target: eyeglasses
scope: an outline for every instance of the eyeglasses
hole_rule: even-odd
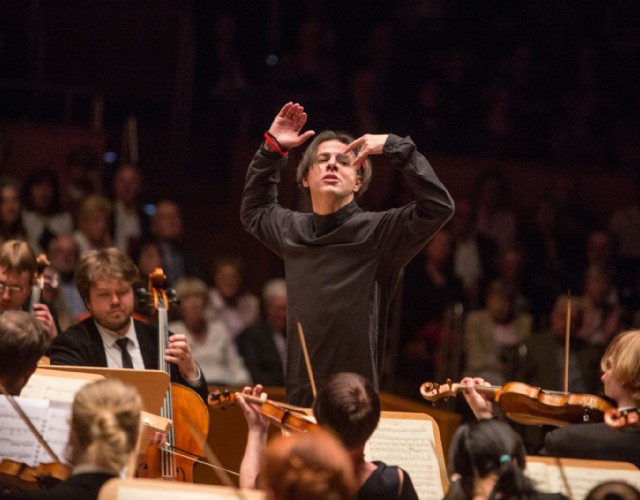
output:
[[[19,293],[23,291],[23,287],[16,285],[7,285],[6,283],[0,282],[0,294],[4,293],[5,289],[9,291],[10,294],[15,293]]]

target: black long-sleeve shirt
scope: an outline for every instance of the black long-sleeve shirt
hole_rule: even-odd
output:
[[[313,398],[295,319],[296,311],[303,327],[312,368],[317,387],[331,374],[343,371],[357,372],[370,380],[378,390],[388,318],[388,309],[402,269],[453,214],[454,202],[446,189],[440,182],[429,163],[417,150],[411,139],[390,135],[382,151],[403,175],[416,197],[415,201],[403,207],[379,212],[363,212],[354,201],[331,215],[294,212],[277,204],[277,188],[286,160],[262,148],[258,151],[248,169],[242,201],[241,218],[244,227],[284,260],[288,302],[288,326],[286,380],[287,402],[301,406],[310,406]]]

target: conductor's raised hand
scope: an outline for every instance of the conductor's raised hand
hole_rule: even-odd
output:
[[[388,134],[365,134],[352,142],[346,146],[343,152],[346,153],[353,151],[355,149],[359,149],[358,153],[353,163],[356,166],[361,166],[366,168],[368,166],[366,161],[369,155],[381,154],[388,137]]]
[[[284,105],[276,116],[268,131],[284,148],[291,149],[300,145],[316,133],[312,130],[308,130],[301,134],[302,129],[306,123],[308,117],[304,110],[303,106],[297,103],[288,102]]]

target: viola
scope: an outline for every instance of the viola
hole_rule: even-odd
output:
[[[45,253],[40,253],[37,258],[36,263],[36,268],[35,283],[32,288],[29,305],[29,312],[33,312],[36,304],[40,303],[43,291],[47,282],[47,278],[45,272],[47,268],[51,265]]]
[[[577,394],[549,391],[520,382],[509,382],[503,386],[473,386],[478,392],[493,395],[494,400],[498,403],[503,413],[510,419],[518,423],[526,425],[550,425],[560,427],[570,424],[589,422],[602,422],[606,411],[612,409],[612,405],[600,397],[587,394]],[[447,380],[445,384],[426,382],[421,385],[420,390],[422,396],[425,400],[433,402],[443,398],[447,399],[458,392],[466,390],[468,386]]]
[[[46,490],[51,488],[66,480],[71,474],[72,468],[66,464],[58,463],[42,463],[35,467],[28,466],[27,464],[8,459],[5,459],[0,462],[0,484],[9,491],[13,492],[40,489]]]
[[[255,404],[259,406],[259,413],[264,416],[271,422],[288,431],[299,432],[309,432],[317,429],[319,425],[305,418],[304,409],[283,403],[267,400],[263,400],[257,397],[237,392],[236,393],[214,391],[209,394],[209,405],[224,410],[227,406],[235,404],[237,400],[237,396],[242,396],[247,402]]]
[[[165,447],[161,449],[150,445],[137,467],[136,476],[143,478],[155,478],[193,482],[193,469],[196,459],[191,457],[201,457],[203,453],[203,443],[208,432],[209,418],[207,406],[196,392],[189,388],[176,383],[170,383],[161,411],[161,416],[173,422],[167,433]],[[158,340],[159,368],[170,375],[170,365],[164,358],[165,349],[167,348],[169,335],[167,310],[170,302],[175,300],[175,292],[166,286],[166,276],[161,268],[156,268],[149,276],[148,290],[151,294],[149,304],[158,314]],[[191,456],[178,455],[174,450],[179,450]]]
[[[604,421],[609,426],[616,429],[621,429],[627,427],[640,427],[640,407],[636,407],[634,408],[628,408],[620,410],[616,408],[611,408],[605,412]]]

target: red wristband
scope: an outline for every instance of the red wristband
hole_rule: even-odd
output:
[[[277,151],[281,156],[285,157],[289,155],[289,150],[281,145],[277,139],[268,131],[264,132],[264,137],[267,143]]]

